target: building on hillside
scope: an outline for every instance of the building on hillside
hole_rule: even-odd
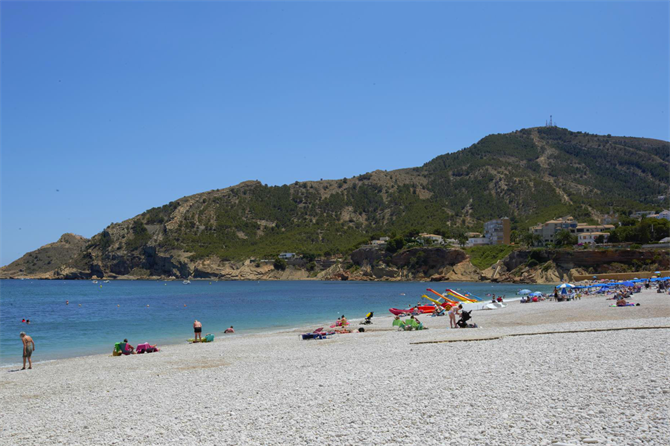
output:
[[[388,242],[380,239],[378,240],[373,240],[370,242],[370,246],[377,248],[383,249],[386,248]]]
[[[670,220],[670,210],[665,210],[661,212],[657,214],[656,214],[655,218],[659,219],[663,219]]]
[[[481,233],[475,232],[469,232],[465,233],[465,236],[469,238],[481,238],[483,235]]]
[[[509,218],[505,217],[503,218],[489,221],[484,224],[485,229],[484,234],[485,238],[489,240],[489,244],[494,245],[501,244],[510,245],[510,239],[511,227]]]
[[[451,238],[444,240],[444,244],[448,246],[459,246],[459,241],[455,239]]]
[[[530,228],[530,232],[539,237],[544,244],[549,243],[554,243],[556,234],[561,231],[575,229],[577,228],[578,223],[572,216],[568,216],[562,218],[548,221],[537,225]]]
[[[424,244],[444,245],[444,240],[442,236],[433,234],[424,233],[420,233],[418,238]]]
[[[283,252],[285,253],[280,253],[278,257],[281,259],[287,260],[290,259],[294,258],[296,255],[295,253]]]
[[[601,236],[603,236],[603,243],[607,242],[610,234],[603,232],[584,232],[578,234],[578,244],[597,244],[596,239]]]
[[[605,215],[600,219],[601,224],[605,224],[612,225],[618,223],[619,220],[617,216],[613,214],[607,214],[609,215]]]
[[[390,237],[384,236],[382,237],[380,237],[379,240],[383,242],[388,242],[390,239]]]
[[[555,243],[556,234],[563,230],[567,230],[572,234],[578,236],[579,241],[579,234],[590,233],[602,233],[605,231],[612,230],[616,227],[610,224],[592,225],[585,223],[579,223],[572,217],[568,216],[560,219],[552,220],[543,223],[530,228],[530,231],[535,235],[539,236],[544,244],[549,243]]]
[[[479,246],[488,245],[490,240],[485,237],[469,237],[465,245],[467,247]]]
[[[636,218],[640,219],[645,218],[649,216],[654,214],[654,211],[638,211],[633,213],[629,216],[632,218]]]
[[[576,228],[570,230],[571,233],[578,235],[582,233],[590,233],[601,232],[615,229],[615,226],[610,224],[596,225],[589,225],[585,223],[578,223]]]

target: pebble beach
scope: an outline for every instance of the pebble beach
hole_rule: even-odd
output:
[[[325,340],[300,341],[299,330],[268,334],[218,336],[212,344],[165,345],[160,353],[114,357],[109,354],[34,363],[34,370],[0,369],[0,445],[166,445],[372,445],[395,444],[447,445],[666,445],[670,436],[670,328],[640,329],[646,327],[670,327],[670,295],[643,290],[632,298],[640,307],[611,308],[604,296],[593,296],[570,302],[508,303],[506,308],[471,313],[478,329],[449,329],[448,317],[419,317],[428,330],[413,332],[392,331],[390,317],[375,317],[364,333],[339,334]],[[604,329],[635,328],[623,330],[544,334],[539,333]],[[39,344],[33,358],[39,361]]]

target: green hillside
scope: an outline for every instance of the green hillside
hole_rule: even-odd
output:
[[[349,179],[301,182],[280,186],[267,186],[255,181],[182,198],[123,222],[110,225],[92,239],[68,266],[74,270],[110,272],[119,275],[166,275],[187,276],[197,262],[216,262],[254,258],[271,258],[284,251],[315,255],[346,254],[374,237],[404,235],[426,231],[456,238],[466,231],[482,231],[485,220],[510,216],[513,230],[523,234],[531,224],[569,214],[582,221],[593,221],[611,210],[624,213],[635,210],[659,210],[667,207],[670,184],[670,146],[669,142],[640,138],[594,135],[552,127],[543,127],[487,136],[468,148],[439,156],[419,167],[390,171],[374,171]],[[485,256],[480,259],[472,253],[483,266],[491,261]]]

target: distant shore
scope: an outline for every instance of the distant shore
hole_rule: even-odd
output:
[[[662,444],[670,433],[666,415],[670,380],[667,374],[670,355],[670,329],[632,330],[507,337],[511,334],[610,328],[670,326],[670,296],[645,290],[630,299],[640,307],[612,308],[604,296],[594,296],[571,302],[509,303],[505,309],[472,312],[473,320],[482,328],[450,330],[448,317],[419,317],[429,330],[402,333],[391,329],[390,317],[375,317],[364,333],[340,334],[326,340],[300,341],[298,334],[306,329],[270,334],[220,336],[211,344],[165,346],[160,353],[119,357],[100,355],[38,363],[32,371],[0,370],[0,403],[3,408],[0,444],[190,444],[387,444],[391,443],[452,444],[531,444],[572,443],[628,444],[639,440],[646,444]],[[452,434],[444,434],[444,411],[460,417]],[[503,336],[490,341],[425,344],[416,342],[489,338]],[[626,423],[613,422],[625,413]],[[26,424],[24,413],[32,417]]]

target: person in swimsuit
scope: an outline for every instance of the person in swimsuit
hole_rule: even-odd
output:
[[[20,335],[23,345],[23,366],[22,370],[25,370],[26,363],[26,359],[28,359],[29,365],[29,369],[32,369],[32,363],[31,356],[35,348],[35,344],[32,338],[21,331]]]
[[[197,320],[195,320],[193,325],[194,329],[195,339],[197,342],[198,340],[202,341],[201,335],[202,331],[202,323]]]
[[[457,328],[456,321],[456,317],[460,312],[462,308],[462,304],[459,304],[458,307],[454,306],[450,309],[448,313],[450,321],[450,328]]]
[[[229,326],[231,327],[227,329],[223,332],[226,333],[233,333],[235,332],[233,326]]]

